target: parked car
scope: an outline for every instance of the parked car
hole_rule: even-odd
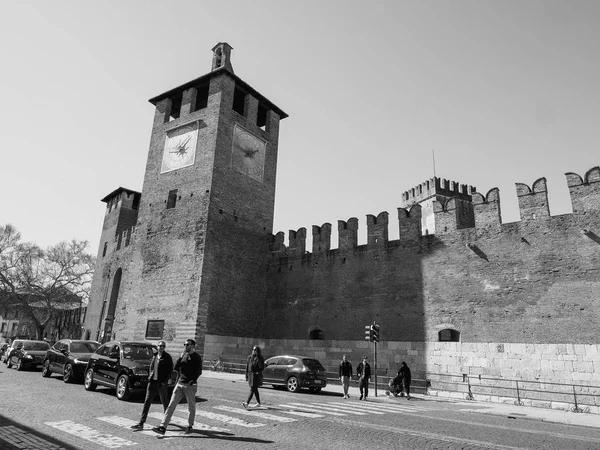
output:
[[[289,392],[296,392],[302,388],[308,388],[311,392],[316,393],[320,392],[322,388],[326,387],[327,379],[324,368],[318,360],[302,356],[286,355],[270,357],[265,362],[265,367],[263,373],[263,384],[271,384],[275,387],[285,386]]]
[[[87,391],[94,391],[98,385],[115,389],[117,398],[121,400],[127,400],[133,394],[146,390],[151,358],[157,351],[156,345],[146,342],[122,341],[111,341],[102,345],[90,356],[86,367],[84,379],[84,386]],[[169,389],[175,388],[178,373],[174,371],[169,382]]]
[[[7,366],[10,369],[14,364],[18,371],[25,369],[41,368],[47,351],[50,347],[49,343],[45,341],[25,340],[21,340],[19,344],[12,350],[8,357]]]
[[[97,350],[101,345],[98,341],[62,339],[56,342],[46,353],[42,372],[42,376],[46,378],[55,373],[61,374],[65,383],[73,382],[77,379],[82,379],[84,374],[87,363],[91,354]]]

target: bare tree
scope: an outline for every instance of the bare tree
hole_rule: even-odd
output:
[[[88,300],[94,265],[94,257],[87,252],[88,242],[74,240],[57,244],[46,249],[42,249],[35,244],[21,242],[21,235],[11,224],[0,227],[0,306],[4,306],[3,310],[18,309],[35,327],[37,339],[42,339],[46,328],[60,311]]]

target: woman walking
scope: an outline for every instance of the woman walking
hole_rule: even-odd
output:
[[[260,398],[258,389],[262,384],[262,373],[264,369],[264,359],[261,354],[261,350],[258,346],[254,346],[251,355],[248,357],[246,367],[245,377],[249,384],[251,390],[247,402],[243,402],[242,404],[246,409],[250,406],[249,403],[254,395],[257,403],[251,406],[260,407]]]

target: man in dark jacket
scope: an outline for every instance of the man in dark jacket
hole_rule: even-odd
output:
[[[352,377],[352,367],[351,363],[347,359],[346,355],[343,355],[343,358],[339,366],[339,377],[342,383],[344,395],[343,397],[345,400],[349,398],[348,392],[349,386],[349,382]]]
[[[164,435],[167,427],[176,408],[183,397],[185,397],[188,405],[189,414],[188,419],[188,425],[184,432],[189,433],[192,431],[195,418],[196,406],[197,379],[202,374],[202,359],[195,351],[195,341],[192,339],[188,339],[185,344],[185,349],[175,364],[175,370],[179,370],[179,378],[171,397],[169,404],[165,412],[160,426],[152,428],[152,431]]]
[[[367,400],[368,394],[368,390],[369,382],[371,375],[371,369],[369,364],[367,361],[367,357],[365,354],[362,361],[357,368],[357,374],[359,382],[359,386],[360,396],[359,400]]]
[[[167,389],[167,385],[173,370],[173,363],[171,355],[165,351],[166,345],[165,341],[158,341],[158,352],[153,356],[150,363],[147,390],[141,418],[139,423],[130,428],[137,431],[143,430],[144,425],[151,405],[157,394],[158,394],[163,405],[163,411],[166,411],[169,403],[169,399]]]

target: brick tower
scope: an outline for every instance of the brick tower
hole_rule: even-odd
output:
[[[402,194],[401,207],[408,209],[417,203],[422,206],[422,235],[435,234],[435,219],[433,205],[434,201],[443,203],[452,198],[457,200],[456,216],[458,227],[470,227],[474,226],[474,219],[473,210],[471,202],[473,193],[476,192],[476,188],[469,185],[460,184],[454,181],[434,177],[407,191]]]
[[[221,42],[213,48],[212,69],[208,74],[152,98],[150,102],[156,107],[141,198],[138,193],[121,188],[112,194],[132,193],[139,205],[135,227],[124,235],[128,246],[107,246],[101,242],[86,324],[91,337],[127,339],[160,339],[179,342],[195,337],[201,350],[205,333],[244,336],[261,335],[269,240],[272,234],[278,145],[279,121],[288,115],[235,75],[231,61],[231,46]],[[106,219],[102,239],[108,242],[115,227],[107,227]],[[104,199],[109,205],[115,202]]]

